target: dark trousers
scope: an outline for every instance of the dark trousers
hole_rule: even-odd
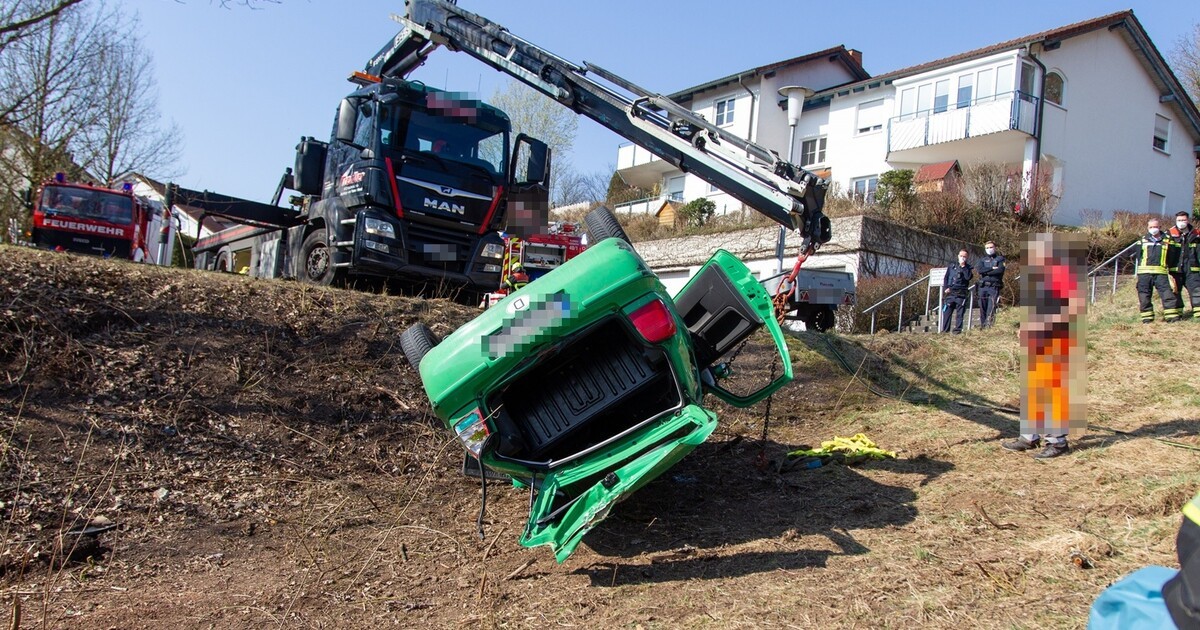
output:
[[[1190,304],[1192,310],[1195,311],[1200,308],[1200,271],[1192,271],[1188,270],[1177,274],[1172,274],[1176,281],[1176,289],[1175,294],[1178,307],[1182,313],[1185,304]],[[1185,303],[1182,297],[1183,288],[1187,289],[1189,301]],[[1196,318],[1199,314],[1193,314]]]
[[[1148,323],[1154,321],[1154,311],[1152,303],[1152,291],[1156,289],[1164,310],[1164,321],[1171,322],[1179,319],[1179,304],[1175,292],[1171,289],[1170,282],[1167,274],[1137,274],[1137,290],[1139,298],[1140,315],[1142,323]]]
[[[957,312],[955,327],[952,332],[956,334],[961,333],[963,326],[964,315],[967,303],[967,295],[964,293],[960,295],[952,293],[945,297],[941,328],[942,332],[951,332],[951,319],[952,313]]]
[[[994,322],[1001,287],[998,285],[981,285],[979,289],[980,311],[980,328],[983,329],[991,326]]]

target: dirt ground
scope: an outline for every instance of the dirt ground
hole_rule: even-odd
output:
[[[1172,566],[1179,507],[1198,487],[1200,418],[1190,353],[1177,328],[1136,326],[1128,291],[1094,309],[1089,342],[1092,426],[1071,455],[1045,462],[1000,450],[998,439],[1016,434],[1016,417],[996,408],[1017,403],[1015,314],[1006,314],[995,330],[951,339],[910,336],[799,336],[790,343],[796,379],[772,399],[767,439],[762,441],[765,408],[726,409],[715,438],[618,507],[561,566],[547,549],[520,548],[529,495],[501,482],[490,483],[483,540],[476,531],[480,483],[460,475],[461,447],[430,413],[418,379],[399,354],[398,332],[420,320],[444,336],[474,312],[446,301],[385,296],[27,251],[0,247],[0,480],[0,604],[21,628],[470,627],[1084,627],[1090,602],[1110,581],[1148,563]],[[798,446],[860,432],[901,455],[896,460],[782,473],[758,465]],[[754,348],[737,359],[742,380],[769,376],[769,353]],[[1158,377],[1161,395],[1144,391],[1148,373]],[[1200,322],[1178,324],[1194,339]]]

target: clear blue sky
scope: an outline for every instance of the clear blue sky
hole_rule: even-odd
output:
[[[835,2],[664,0],[652,3],[623,0],[460,0],[461,6],[506,26],[510,31],[569,60],[594,62],[651,90],[667,93],[735,72],[840,44],[863,51],[866,70],[875,75],[1131,7],[1164,56],[1200,21],[1200,2],[1193,0],[1009,0],[1002,2],[911,3],[846,0]],[[403,0],[287,0],[255,10],[219,7],[217,0],[122,0],[124,10],[139,15],[146,46],[154,57],[163,116],[180,124],[184,135],[180,164],[187,172],[176,180],[182,185],[267,201],[285,167],[293,164],[294,146],[302,134],[328,139],[336,104],[353,86],[344,79],[399,30],[388,15],[404,12]],[[486,99],[508,78],[461,53],[439,50],[412,77],[437,87],[475,93]],[[609,170],[622,138],[582,118],[571,162],[584,171]]]

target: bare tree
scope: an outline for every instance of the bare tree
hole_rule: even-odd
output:
[[[24,173],[30,184],[35,184],[55,171],[71,164],[71,144],[94,117],[92,97],[96,83],[94,70],[108,47],[108,13],[104,11],[88,12],[73,7],[47,20],[46,27],[13,42],[0,58],[0,111],[6,113],[5,125],[11,150],[1,156],[5,162],[0,167]]]
[[[496,90],[489,103],[505,112],[511,120],[514,133],[523,133],[545,142],[552,151],[551,199],[554,205],[564,205],[563,200],[576,198],[581,175],[576,173],[570,162],[570,156],[578,126],[578,116],[569,109],[518,81],[510,80],[505,86]]]
[[[1175,71],[1194,102],[1200,102],[1200,23],[1195,23],[1190,34],[1179,39],[1171,55],[1171,62]]]
[[[177,151],[182,142],[180,131],[174,123],[164,126],[161,121],[151,58],[137,38],[130,36],[105,48],[96,71],[96,87],[92,101],[95,111],[90,123],[83,127],[74,145],[79,162],[91,173],[111,187],[122,176],[136,171],[162,179],[176,176]]]
[[[9,44],[34,31],[72,6],[79,4],[84,0],[0,0],[0,52]]]
[[[551,200],[552,206],[558,207],[585,202],[604,202],[607,195],[609,176],[603,172],[584,173],[570,168],[563,170],[559,165],[555,165],[555,178],[553,194]]]

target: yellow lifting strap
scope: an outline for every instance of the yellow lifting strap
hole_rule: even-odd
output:
[[[848,438],[835,436],[833,440],[823,441],[819,449],[799,449],[788,453],[789,458],[812,457],[825,458],[837,455],[848,461],[861,461],[865,459],[895,459],[898,455],[893,451],[888,451],[880,448],[862,432]]]

